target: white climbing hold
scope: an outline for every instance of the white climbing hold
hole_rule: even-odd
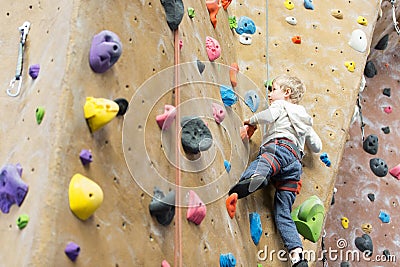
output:
[[[250,34],[248,34],[244,33],[240,35],[239,38],[239,42],[242,44],[246,45],[250,45],[252,42],[252,38]]]
[[[357,29],[352,32],[352,34],[350,40],[348,44],[354,49],[357,51],[362,53],[366,51],[367,45],[367,40],[366,35],[362,30],[358,29]]]
[[[287,22],[292,25],[296,25],[297,23],[297,22],[296,18],[292,16],[288,16],[287,18],[286,16],[286,20],[285,18],[286,22]]]

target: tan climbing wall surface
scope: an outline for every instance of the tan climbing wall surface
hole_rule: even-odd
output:
[[[376,19],[378,1],[315,2],[313,11],[305,9],[302,1],[294,1],[295,9],[287,10],[282,1],[255,4],[248,1],[233,1],[226,11],[221,8],[217,15],[218,23],[214,30],[204,1],[184,1],[185,12],[177,35],[183,44],[179,54],[182,65],[178,79],[183,83],[180,88],[183,115],[201,115],[208,124],[216,142],[200,161],[186,163],[196,171],[182,171],[182,186],[197,187],[212,183],[218,177],[218,183],[200,196],[207,204],[207,215],[199,227],[185,220],[186,208],[181,208],[182,215],[167,226],[161,226],[149,212],[152,186],[158,186],[165,192],[174,188],[175,170],[168,157],[174,157],[174,131],[162,135],[154,117],[162,113],[165,104],[175,104],[174,73],[170,68],[174,65],[174,37],[165,20],[165,13],[160,1],[105,1],[101,3],[82,1],[25,1],[2,3],[1,25],[8,25],[0,30],[1,60],[4,66],[0,79],[4,92],[0,98],[4,114],[1,128],[1,164],[20,162],[24,170],[21,178],[29,185],[29,192],[21,207],[13,206],[8,214],[0,214],[0,234],[7,243],[0,251],[0,261],[8,266],[159,266],[164,259],[174,264],[175,231],[176,220],[181,220],[183,266],[217,266],[220,253],[233,253],[239,266],[268,265],[283,266],[279,261],[268,262],[256,259],[259,249],[281,249],[282,245],[273,225],[271,210],[272,190],[257,193],[239,202],[236,217],[230,220],[225,208],[226,191],[237,181],[245,163],[257,150],[259,131],[249,146],[238,139],[240,120],[252,114],[242,100],[226,110],[227,116],[222,125],[216,125],[211,116],[210,104],[214,101],[220,102],[219,84],[229,85],[229,65],[237,61],[241,72],[236,90],[241,97],[248,89],[257,89],[262,94],[264,81],[281,73],[295,74],[304,79],[309,90],[303,103],[314,117],[317,131],[332,162],[332,167],[328,168],[320,162],[317,155],[308,155],[304,161],[304,188],[295,205],[316,193],[328,207],[336,174],[367,53],[360,53],[349,47],[348,42],[353,29],[361,29],[366,33],[368,45]],[[68,186],[74,173],[81,173],[96,182],[104,191],[104,202],[90,219],[81,222],[69,209]],[[126,115],[115,119],[94,134],[90,133],[84,118],[83,107],[87,95],[109,99],[138,97],[139,103],[132,102]],[[104,74],[96,74],[91,70],[88,60],[92,37],[104,29],[118,34],[124,50],[117,63]],[[26,43],[21,94],[13,99],[4,93],[9,81],[15,74],[19,37],[18,29],[24,21],[30,21],[31,27]],[[251,45],[240,44],[236,33],[229,28],[228,17],[233,15],[253,18],[257,28]],[[248,215],[251,211],[260,213],[264,232],[259,244],[255,246],[251,241]],[[214,63],[209,63],[205,47],[206,35],[219,40],[222,54]],[[64,255],[64,247],[70,240],[80,245],[82,251],[74,264]],[[83,167],[79,159],[81,149],[91,149],[94,161],[87,167]],[[20,231],[14,222],[22,212],[31,216],[27,227]],[[41,64],[40,76],[34,81],[27,75],[28,65]],[[45,106],[46,112],[42,124],[36,125],[35,111],[38,106]],[[205,72],[200,76],[194,63],[197,59],[206,63]],[[331,16],[331,9],[343,9],[344,19],[339,20]],[[344,61],[354,61],[357,69],[351,74],[344,66]],[[360,14],[369,20],[368,26],[358,25],[356,19]],[[297,17],[298,25],[289,25],[285,20],[286,15]],[[223,159],[229,159],[233,168],[229,174],[224,170]],[[185,11],[188,7],[194,7],[196,16],[191,20]],[[302,36],[302,44],[294,44],[290,39],[295,35]],[[314,248],[318,245],[305,241],[306,248]],[[164,180],[159,180],[152,170],[156,170]],[[181,195],[183,205],[186,195]]]
[[[342,252],[343,256],[336,259],[329,259],[329,264],[336,265],[346,261],[352,266],[398,266],[399,257],[398,250],[399,235],[398,231],[399,221],[398,211],[399,205],[399,181],[389,173],[383,177],[378,177],[370,170],[369,161],[373,158],[380,158],[385,161],[389,170],[393,168],[399,164],[399,153],[398,114],[399,92],[398,49],[399,37],[393,25],[392,6],[389,1],[384,1],[382,5],[383,15],[377,22],[373,37],[370,54],[367,60],[373,63],[377,71],[376,76],[366,77],[366,86],[360,95],[365,136],[374,135],[378,136],[378,150],[376,155],[369,154],[363,148],[360,116],[350,127],[350,136],[345,146],[343,159],[339,169],[336,185],[337,191],[334,204],[331,208],[326,226],[326,249],[335,249]],[[371,257],[351,257],[348,251],[359,251],[355,245],[355,239],[366,233],[363,229],[363,225],[371,225],[370,235],[373,245],[373,253]],[[385,49],[375,49],[376,45],[387,34],[389,38]],[[390,216],[390,223],[385,223],[378,218],[381,211]],[[341,217],[347,217],[349,224],[347,230],[341,226]],[[383,250],[389,250],[391,256],[387,258],[383,257]],[[384,88],[390,88],[390,96],[383,94]],[[396,2],[396,17],[399,17],[399,4]],[[392,113],[384,112],[387,107],[392,107]],[[386,135],[382,128],[389,127],[390,131]],[[368,194],[374,194],[374,202],[369,199]],[[343,247],[339,250],[338,245]],[[346,258],[346,253],[350,256]]]

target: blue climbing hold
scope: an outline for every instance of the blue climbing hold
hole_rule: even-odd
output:
[[[224,160],[224,165],[227,172],[229,173],[231,169],[231,164],[228,160]]]
[[[244,33],[249,34],[254,34],[256,30],[256,28],[255,24],[251,18],[245,16],[241,16],[238,21],[237,25],[238,25],[236,29],[235,28],[236,33],[240,35]]]
[[[257,212],[254,212],[249,214],[250,225],[250,229],[251,237],[255,245],[258,245],[260,239],[262,234],[262,226],[260,216]]]
[[[232,253],[227,253],[229,254],[220,254],[220,267],[235,267],[236,265],[236,260]]]
[[[382,211],[380,211],[379,218],[383,223],[389,223],[390,221],[390,215]]]
[[[327,153],[322,153],[320,156],[321,161],[328,167],[332,166],[331,165],[331,162],[328,157]]]
[[[220,88],[220,92],[223,103],[227,106],[231,106],[237,102],[237,97],[235,93],[231,88],[227,86],[221,85]]]
[[[260,99],[256,91],[254,90],[248,90],[250,91],[246,92],[244,100],[247,106],[249,106],[249,107],[253,113],[258,109],[260,103]]]
[[[312,0],[304,0],[304,7],[307,9],[314,10],[314,6],[313,5]]]

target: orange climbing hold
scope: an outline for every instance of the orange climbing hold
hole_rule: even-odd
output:
[[[231,64],[229,73],[230,77],[230,82],[231,80],[232,87],[236,87],[237,85],[237,74],[239,70],[238,64],[236,62]]]
[[[207,2],[206,0],[206,5],[209,12],[211,23],[212,23],[214,28],[216,28],[217,20],[217,18],[216,17],[219,10],[218,0],[208,0]]]
[[[222,5],[225,11],[226,9],[227,11],[228,6],[231,4],[232,0],[222,0],[221,3],[222,1]]]
[[[296,44],[301,44],[301,37],[299,36],[295,36],[293,37],[292,38],[292,42]]]
[[[235,216],[237,200],[238,200],[238,194],[236,193],[232,193],[226,200],[226,205],[227,211],[231,219]]]

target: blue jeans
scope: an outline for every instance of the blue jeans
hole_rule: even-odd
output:
[[[293,153],[286,148],[275,144],[269,144],[267,150],[265,146],[261,146],[257,157],[242,174],[240,180],[247,179],[254,175],[260,175],[266,177],[268,182],[291,181],[299,181],[302,173],[302,167],[301,162],[297,159]],[[302,247],[302,243],[298,233],[294,222],[291,217],[292,206],[295,200],[296,196],[295,192],[280,190],[277,189],[274,197],[274,209],[275,223],[286,248],[290,251],[298,247]],[[272,176],[274,172],[270,163],[261,154],[266,153],[275,157],[275,158],[279,163],[280,169]]]

